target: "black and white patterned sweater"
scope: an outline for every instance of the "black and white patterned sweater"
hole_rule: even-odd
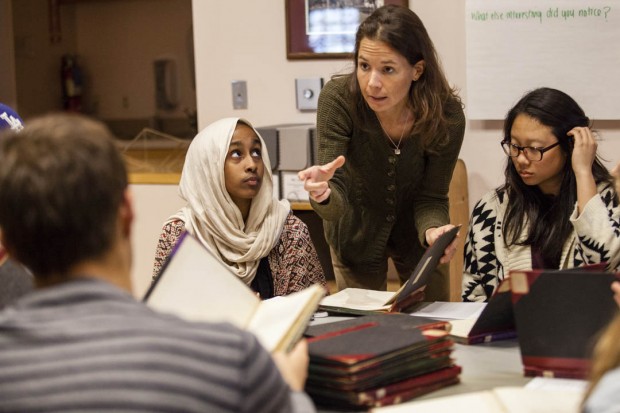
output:
[[[463,301],[488,301],[498,284],[503,280],[510,270],[527,270],[532,269],[531,247],[519,245],[506,246],[502,233],[502,227],[508,201],[505,191],[493,190],[483,196],[473,209],[464,251],[464,266],[462,296]],[[598,186],[599,195],[589,200],[581,215],[577,216],[577,205],[570,218],[574,230],[563,246],[560,264],[561,269],[603,262],[608,262],[608,268],[616,269],[620,262],[620,208],[613,186],[603,183]],[[521,239],[525,239],[526,231],[522,231]]]

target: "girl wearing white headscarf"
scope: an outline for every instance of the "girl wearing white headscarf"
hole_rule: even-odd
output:
[[[271,168],[264,141],[247,120],[236,118],[225,118],[213,123],[200,132],[193,140],[187,152],[179,187],[180,196],[188,203],[165,222],[157,247],[153,273],[156,277],[183,229],[195,236],[242,280],[263,298],[295,292],[316,283],[326,285],[324,274],[306,225],[293,214],[287,200],[278,201],[274,198]],[[259,164],[251,173],[257,175],[259,191],[247,202],[231,195],[227,189],[227,179],[232,178],[225,175],[225,167],[236,151],[231,144],[237,125],[247,125],[253,133],[251,138],[260,140],[260,150],[252,154],[254,161]]]

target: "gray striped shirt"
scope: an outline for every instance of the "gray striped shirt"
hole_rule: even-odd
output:
[[[83,411],[200,412],[314,412],[313,404],[304,393],[291,391],[285,383],[267,351],[260,346],[254,336],[227,324],[188,323],[172,316],[156,313],[124,292],[102,281],[85,278],[58,286],[35,291],[0,313],[0,412],[66,412]]]

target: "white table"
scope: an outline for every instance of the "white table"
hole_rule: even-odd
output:
[[[447,387],[420,397],[417,399],[425,399],[463,393],[490,389],[500,386],[523,386],[532,379],[523,375],[522,364],[517,339],[507,340],[483,344],[467,345],[455,344],[453,355],[456,364],[462,366],[461,383]]]

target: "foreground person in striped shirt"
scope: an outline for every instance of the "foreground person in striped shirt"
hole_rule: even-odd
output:
[[[315,412],[314,406],[303,390],[307,369],[307,348],[302,341],[291,353],[272,356],[258,344],[255,337],[228,324],[188,323],[172,316],[157,313],[132,298],[130,277],[133,210],[124,164],[107,130],[99,123],[77,115],[50,115],[29,122],[18,137],[10,133],[0,144],[0,240],[11,256],[28,267],[34,274],[37,288],[0,313],[0,412],[134,411],[153,412]]]

